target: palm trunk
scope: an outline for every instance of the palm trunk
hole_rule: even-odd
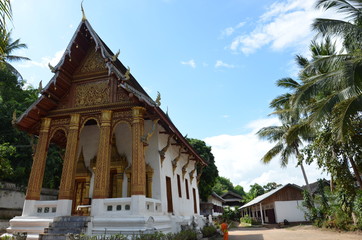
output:
[[[300,165],[303,175],[306,185],[307,189],[310,194],[312,194],[311,188],[308,181],[304,167],[302,162],[300,162]]]
[[[299,163],[302,171],[303,175],[306,185],[306,187],[310,195],[312,196],[312,193],[311,188],[309,184],[308,180],[304,167],[301,154],[300,154],[298,149],[296,146],[296,152]]]
[[[359,185],[359,188],[362,189],[362,181],[361,176],[359,172],[358,168],[353,158],[351,157],[347,157],[347,158],[349,161],[353,169],[355,177]]]

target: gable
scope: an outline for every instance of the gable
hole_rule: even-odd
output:
[[[168,116],[162,110],[156,102],[152,100],[126,67],[123,65],[97,34],[86,19],[82,19],[68,46],[65,51],[63,56],[55,67],[49,66],[54,75],[42,91],[40,97],[16,120],[16,126],[20,129],[32,134],[38,135],[39,133],[41,119],[45,117],[58,118],[62,118],[75,112],[82,113],[98,112],[103,109],[128,109],[134,106],[141,106],[147,109],[147,117],[154,119],[159,118],[159,124],[165,129],[167,133],[172,135],[177,143],[185,146],[188,152],[194,156],[193,160],[199,161],[202,165],[207,165],[204,161],[195,151],[174,125]]]

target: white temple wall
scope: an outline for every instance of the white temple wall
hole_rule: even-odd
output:
[[[92,168],[90,168],[90,162],[92,158],[93,158],[97,155],[99,143],[100,130],[98,126],[99,125],[91,125],[87,126],[84,126],[81,131],[79,137],[79,139],[77,157],[78,160],[80,153],[83,148],[84,160],[85,164],[87,168],[91,171],[92,175],[90,183],[90,186],[89,197],[92,198],[94,185],[94,173]]]
[[[167,209],[166,176],[171,178],[172,192],[173,208],[175,216],[190,216],[194,215],[193,194],[193,187],[196,191],[196,197],[198,212],[199,214],[199,203],[197,186],[196,179],[196,171],[194,174],[194,178],[192,182],[190,180],[189,173],[194,169],[195,165],[195,161],[191,160],[187,168],[187,172],[184,179],[182,176],[182,168],[187,162],[188,154],[181,154],[180,160],[178,161],[176,170],[174,175],[173,173],[172,162],[177,156],[179,151],[179,147],[171,144],[166,152],[161,173],[161,179],[162,199],[163,211],[167,214]],[[167,142],[168,134],[159,134],[159,150],[166,146]],[[181,185],[180,183],[182,196],[181,199],[178,194],[177,174],[180,175]],[[189,199],[187,199],[185,181],[186,178],[188,180],[189,192]]]
[[[160,174],[161,168],[159,150],[158,144],[159,134],[158,123],[153,134],[148,141],[148,147],[146,147],[145,156],[145,160],[146,164],[149,164],[154,171],[152,182],[152,198],[156,199],[161,200],[161,187]],[[146,120],[145,123],[145,134],[152,132],[153,123],[154,122],[150,120]]]
[[[131,127],[128,123],[124,122],[120,122],[120,123],[116,125],[114,129],[114,133],[116,137],[116,143],[117,149],[119,154],[125,154],[127,158],[128,164],[128,166],[130,166],[132,162],[132,132]],[[127,197],[127,187],[128,182],[127,175],[125,174],[123,175],[122,192],[122,197]]]

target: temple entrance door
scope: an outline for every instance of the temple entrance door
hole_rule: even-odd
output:
[[[84,208],[80,209],[77,210],[77,207],[81,205],[89,205],[89,198],[87,188],[87,182],[85,178],[75,179],[75,188],[72,207],[72,215],[87,215],[88,213],[88,209]]]
[[[167,201],[167,211],[170,213],[174,212],[173,211],[173,207],[172,194],[172,190],[171,179],[170,177],[166,177],[166,185]]]

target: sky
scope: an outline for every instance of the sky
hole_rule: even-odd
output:
[[[271,100],[286,90],[276,88],[275,81],[285,77],[297,77],[298,69],[294,62],[294,58],[297,53],[308,57],[308,47],[315,34],[311,29],[311,24],[316,17],[324,17],[332,15],[313,8],[315,0],[179,0],[85,0],[83,4],[86,16],[93,28],[113,52],[120,50],[119,59],[125,66],[129,66],[133,75],[154,100],[159,90],[161,97],[161,107],[170,117],[183,135],[204,140],[212,149],[220,175],[228,178],[236,185],[242,185],[247,191],[250,185],[256,183],[263,185],[269,182],[304,184],[302,174],[295,161],[291,161],[287,168],[280,168],[279,159],[275,159],[268,165],[263,165],[259,160],[274,144],[259,139],[255,134],[262,127],[279,124],[277,118],[268,115],[273,111],[268,107]],[[28,45],[28,49],[20,50],[15,54],[29,57],[32,61],[13,63],[28,84],[37,88],[41,79],[44,87],[52,76],[47,64],[56,65],[81,21],[80,1],[70,0],[12,0],[13,14],[12,37]],[[313,165],[306,168],[310,183],[327,176]]]

